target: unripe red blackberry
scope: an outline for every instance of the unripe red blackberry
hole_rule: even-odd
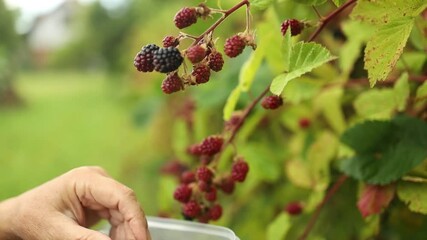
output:
[[[160,170],[161,173],[167,175],[173,175],[179,177],[182,173],[188,169],[189,168],[178,160],[171,160],[173,161],[169,161],[162,166]]]
[[[290,215],[294,215],[292,216],[298,215],[302,213],[303,207],[300,202],[292,202],[288,204],[287,204],[285,208],[285,211]]]
[[[205,192],[205,199],[208,201],[212,202],[216,201],[217,197],[217,189],[213,187],[210,190],[210,191]]]
[[[177,187],[174,193],[174,199],[180,202],[185,203],[189,201],[192,195],[192,189],[187,185],[184,184]]]
[[[283,99],[279,96],[275,95],[271,95],[264,98],[261,104],[263,108],[268,109],[276,109],[283,105]]]
[[[197,178],[199,181],[203,181],[207,183],[211,182],[211,181],[213,177],[213,173],[209,168],[205,166],[202,166],[198,168],[196,174]]]
[[[196,176],[194,172],[192,171],[187,171],[183,173],[182,172],[181,179],[181,183],[185,184],[189,184],[196,181]]]
[[[219,186],[222,191],[227,194],[232,194],[234,191],[235,186],[235,182],[230,178],[224,178],[220,183],[220,185]]]
[[[203,48],[205,47],[198,45],[197,45],[189,47],[186,51],[186,55],[190,62],[194,64],[198,63],[203,60],[206,56],[206,48]]]
[[[216,204],[209,209],[209,213],[210,219],[215,221],[219,219],[222,215],[222,206],[218,204]]]
[[[241,54],[246,46],[246,43],[244,39],[239,35],[234,35],[226,40],[224,47],[224,51],[227,56],[231,58],[233,58]]]
[[[201,149],[199,144],[193,144],[195,145],[191,145],[187,150],[189,154],[195,155],[197,156],[202,155]]]
[[[249,170],[249,166],[247,162],[246,162],[242,159],[240,159],[235,162],[234,162],[232,167],[231,178],[235,181],[239,182],[243,182],[244,181]]]
[[[209,211],[204,211],[202,215],[198,215],[200,216],[196,219],[201,223],[207,223],[211,220],[210,218]]]
[[[301,33],[305,25],[298,20],[294,19],[290,19],[283,21],[283,23],[281,25],[281,31],[284,36],[289,28],[290,28],[291,34],[293,36],[295,36]]]
[[[183,61],[183,57],[182,57],[180,52],[177,48],[173,47],[170,47],[166,48],[161,48],[154,52],[153,60],[154,70],[155,70],[162,73],[168,73],[174,71],[179,68]]]
[[[216,72],[218,72],[222,70],[224,63],[224,61],[221,53],[216,51],[213,51],[209,56],[208,61],[208,65],[210,69]]]
[[[211,191],[212,187],[212,186],[210,182],[202,181],[203,180],[197,182],[197,183],[199,190],[203,192],[207,192]]]
[[[179,91],[183,89],[183,85],[182,80],[178,75],[179,74],[175,73],[167,76],[162,83],[161,87],[163,92],[167,94],[170,94]]]
[[[197,202],[193,200],[185,204],[183,208],[183,214],[188,217],[191,218],[195,218],[200,214],[202,209],[198,202]]]
[[[192,72],[191,75],[194,76],[195,80],[196,83],[199,84],[205,83],[209,81],[210,75],[210,70],[208,66],[204,64],[199,64],[194,67]]]
[[[177,28],[182,29],[192,25],[193,24],[197,22],[198,16],[196,9],[196,8],[193,7],[189,8],[190,7],[185,7],[178,11],[174,18],[174,22]]]
[[[221,151],[222,146],[224,141],[222,137],[218,136],[210,136],[203,140],[203,141],[200,145],[200,150],[201,154],[211,156],[216,154]]]
[[[311,124],[311,123],[310,119],[306,118],[301,118],[298,123],[299,123],[300,128],[305,129],[309,128]]]
[[[171,47],[177,47],[179,44],[179,40],[173,36],[166,36],[163,40],[163,42],[162,40],[163,46],[164,48]]]
[[[145,46],[144,46],[140,52],[135,56],[134,61],[134,65],[138,71],[145,72],[152,72],[154,69],[153,60],[154,56],[154,52],[158,50],[160,48],[156,45],[154,44],[150,44]]]

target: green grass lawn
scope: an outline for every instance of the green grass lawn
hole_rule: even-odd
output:
[[[16,87],[26,103],[23,107],[8,109],[0,109],[0,200],[20,193],[66,171],[75,167],[86,165],[98,165],[104,167],[113,177],[119,177],[123,161],[136,149],[141,133],[134,130],[130,116],[130,107],[119,101],[112,84],[108,82],[103,74],[96,73],[50,72],[32,72],[19,75]]]

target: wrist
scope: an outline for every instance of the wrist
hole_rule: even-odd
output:
[[[17,202],[16,198],[13,198],[0,202],[0,239],[5,240],[16,240],[21,239],[17,237],[17,236],[14,232],[14,228],[13,224],[14,220],[14,216],[17,216],[13,213],[17,211]]]

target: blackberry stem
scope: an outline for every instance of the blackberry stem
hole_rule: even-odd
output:
[[[204,37],[214,31],[227,17],[239,9],[243,6],[245,6],[245,4],[248,8],[250,4],[249,0],[244,0],[242,1],[233,7],[228,10],[224,11],[223,12],[223,16],[219,19],[210,27],[203,33],[195,39],[194,43],[191,45],[195,45],[198,44],[202,39],[203,41]]]

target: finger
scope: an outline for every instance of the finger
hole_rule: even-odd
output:
[[[78,239],[85,240],[111,240],[111,238],[106,235],[99,232],[82,227],[75,223],[75,222],[64,216],[60,218],[53,223],[52,224],[51,228],[56,229],[54,234],[55,238],[53,239],[72,240]]]
[[[90,181],[81,181],[74,183],[76,184],[75,188],[76,194],[80,201],[85,207],[94,208],[99,207],[99,205],[109,209],[116,210],[120,213],[117,217],[112,216],[111,220],[121,222],[125,221],[129,223],[129,225],[137,240],[145,240],[149,239],[148,227],[145,216],[136,199],[135,195],[132,190],[112,179],[99,175],[91,177]]]

